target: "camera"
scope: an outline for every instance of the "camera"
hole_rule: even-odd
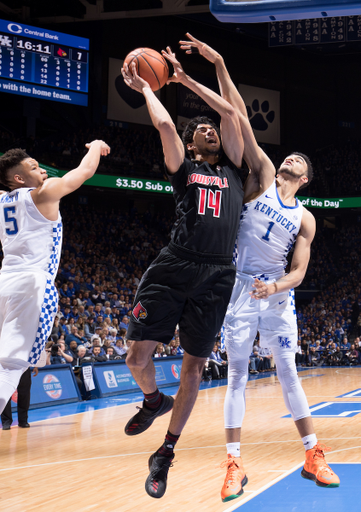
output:
[[[55,343],[51,346],[51,356],[57,356],[58,354],[59,345]]]

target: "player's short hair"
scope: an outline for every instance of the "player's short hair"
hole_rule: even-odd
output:
[[[313,168],[312,164],[308,156],[300,152],[294,152],[290,153],[293,155],[297,155],[301,157],[305,160],[307,167],[307,172],[308,182],[303,184],[299,189],[300,190],[309,186],[312,180],[314,175]]]
[[[189,121],[182,134],[182,141],[186,152],[192,159],[195,156],[193,151],[188,151],[187,145],[193,141],[194,132],[199,124],[205,124],[209,125],[213,127],[217,133],[220,141],[221,141],[220,131],[218,127],[213,120],[205,116],[197,116]]]
[[[19,148],[14,148],[16,149],[11,149],[7,151],[4,155],[0,157],[0,183],[9,188],[11,184],[8,177],[8,171],[19,165],[25,159],[29,158],[29,156],[24,150]]]

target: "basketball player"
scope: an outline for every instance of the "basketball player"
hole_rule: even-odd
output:
[[[301,476],[315,481],[317,485],[324,487],[339,487],[339,478],[326,463],[322,446],[318,443],[305,394],[298,378],[295,362],[295,353],[297,345],[297,325],[293,288],[301,284],[307,269],[310,256],[310,246],[315,234],[315,220],[312,214],[304,208],[295,196],[298,190],[308,185],[312,179],[313,172],[311,163],[307,156],[296,152],[287,157],[276,172],[273,164],[257,143],[247,116],[246,106],[230,78],[221,56],[211,48],[188,34],[190,41],[180,41],[181,47],[190,53],[194,47],[206,58],[215,64],[222,96],[230,102],[238,112],[245,146],[244,157],[250,170],[245,186],[244,202],[235,249],[236,253],[237,276],[225,320],[225,339],[229,363],[228,386],[225,402],[225,424],[228,457],[224,464],[227,468],[227,473],[221,493],[222,501],[229,501],[241,495],[247,480],[240,455],[240,442],[241,428],[245,412],[245,389],[248,378],[248,359],[258,330],[262,346],[267,346],[272,350],[286,405],[294,420],[306,451],[306,460]],[[295,243],[289,275],[285,274],[286,256]]]
[[[151,118],[161,137],[165,159],[166,171],[174,190],[177,218],[172,230],[171,241],[146,271],[137,292],[127,335],[128,339],[133,340],[126,362],[144,395],[143,407],[125,426],[126,435],[134,435],[145,431],[157,417],[174,408],[164,443],[149,459],[150,473],[146,482],[146,491],[154,498],[162,497],[166,489],[168,471],[174,457],[174,447],[188,419],[196,399],[205,361],[211,351],[225,314],[234,283],[235,269],[231,261],[243,196],[242,183],[237,169],[242,163],[243,145],[239,122],[234,110],[229,103],[212,91],[199,84],[186,75],[169,47],[163,54],[174,65],[175,73],[170,81],[182,83],[202,98],[221,115],[222,145],[218,128],[209,118],[198,117],[190,121],[183,133],[183,142],[179,136],[169,114],[152,91],[147,82],[138,76],[134,65],[131,70],[126,66],[121,70],[126,84],[144,95]],[[158,342],[170,343],[177,323],[180,327],[180,340],[184,353],[179,390],[175,400],[160,393],[156,385],[154,365],[151,356]]]
[[[17,387],[21,377],[28,367],[35,366],[39,359],[52,328],[54,318],[57,311],[58,295],[54,282],[57,273],[60,257],[62,238],[62,224],[59,209],[59,203],[61,198],[77,189],[94,174],[98,166],[101,155],[107,155],[111,149],[102,141],[97,140],[85,145],[89,150],[77,168],[67,173],[61,178],[47,178],[46,171],[22,149],[10,149],[0,159],[0,182],[11,190],[0,195],[0,238],[4,255],[0,278],[0,414]]]

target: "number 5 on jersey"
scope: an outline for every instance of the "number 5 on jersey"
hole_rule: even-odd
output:
[[[5,223],[9,223],[9,227],[7,227],[5,231],[7,235],[14,235],[18,233],[18,226],[17,221],[15,217],[11,215],[12,214],[14,215],[16,212],[16,207],[14,206],[10,206],[8,207],[4,207],[4,215]]]
[[[198,214],[205,215],[207,208],[213,209],[213,217],[219,218],[220,216],[222,191],[218,190],[214,192],[212,190],[208,189],[199,188],[199,197]]]

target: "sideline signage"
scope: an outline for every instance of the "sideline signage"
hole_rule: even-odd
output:
[[[65,364],[57,365],[46,366],[39,368],[39,372],[36,377],[32,376],[32,381],[30,399],[30,409],[80,401],[82,399],[75,378],[71,365]],[[16,410],[17,403],[12,400],[12,410]]]
[[[93,373],[95,384],[97,389],[96,394],[101,397],[118,394],[140,389],[131,374],[130,370],[126,365],[124,361],[115,360],[117,361],[111,361],[93,364]],[[159,387],[166,385],[176,384],[180,382],[180,375],[183,357],[172,357],[152,360],[154,361],[156,376],[156,382]]]
[[[361,208],[361,197],[334,198],[315,198],[309,197],[297,196],[298,198],[306,208],[336,209],[343,208]]]

